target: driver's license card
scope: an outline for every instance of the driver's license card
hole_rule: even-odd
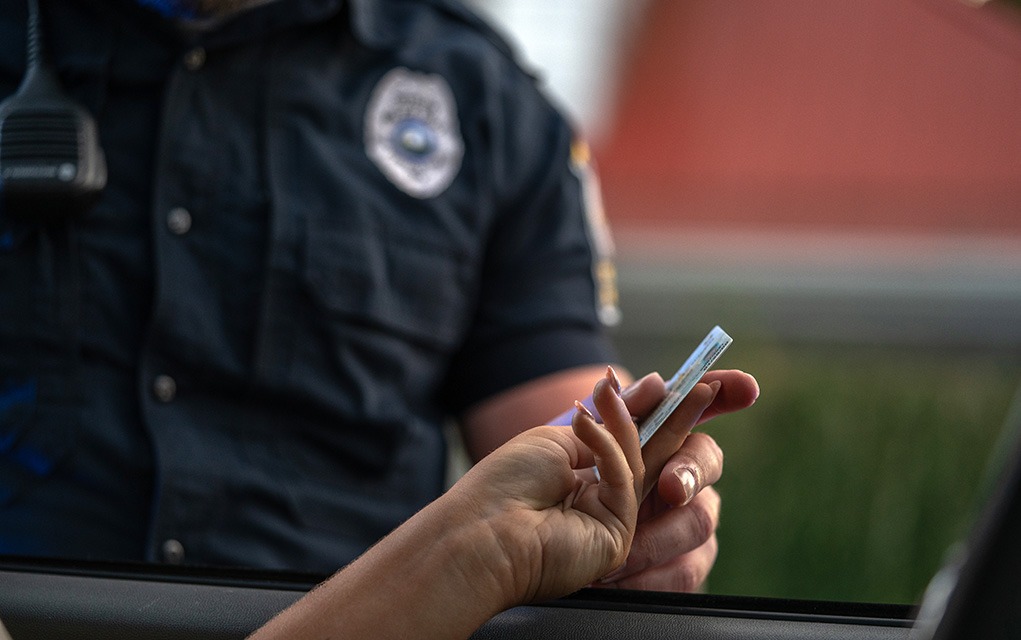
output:
[[[721,327],[715,326],[692,353],[687,360],[666,383],[667,394],[657,407],[644,419],[638,425],[639,442],[643,447],[678,406],[694,386],[711,367],[732,342],[733,340]]]
[[[716,325],[707,335],[686,361],[666,383],[667,393],[663,400],[638,426],[639,441],[643,446],[662,425],[668,417],[732,342],[732,338],[720,327]],[[552,420],[547,424],[567,426],[571,424],[571,420],[576,409],[572,408]],[[581,402],[598,417],[598,413],[593,404],[591,395]]]

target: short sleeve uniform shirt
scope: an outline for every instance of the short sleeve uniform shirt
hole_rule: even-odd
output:
[[[569,127],[492,32],[462,9],[446,3],[277,0],[205,29],[182,28],[127,0],[52,0],[42,7],[43,38],[66,91],[96,116],[110,180],[98,204],[79,216],[47,227],[7,209],[0,213],[0,552],[228,564],[328,571],[351,559],[442,491],[444,466],[443,424],[479,400],[545,373],[612,358],[599,320],[598,245],[583,183],[584,167]],[[15,91],[25,66],[25,8],[6,0],[0,8],[0,98]]]

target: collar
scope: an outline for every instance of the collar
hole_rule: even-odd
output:
[[[391,48],[397,44],[400,38],[402,24],[407,23],[409,11],[401,11],[391,3],[374,0],[346,0],[350,7],[350,18],[352,31],[356,39],[366,46],[377,49],[386,49]]]
[[[350,10],[351,27],[355,38],[362,44],[371,48],[382,49],[394,48],[400,44],[416,19],[422,11],[431,11],[439,13],[454,21],[464,23],[481,33],[507,55],[513,57],[514,53],[502,37],[494,31],[490,25],[457,0],[347,0]]]

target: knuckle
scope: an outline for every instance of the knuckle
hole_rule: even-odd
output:
[[[690,460],[693,466],[699,470],[699,478],[709,478],[714,481],[722,474],[723,460],[723,451],[711,436],[702,432],[691,433],[680,453]]]
[[[713,486],[708,486],[701,492],[705,495],[701,498],[709,503],[707,506],[711,511],[711,512],[718,523],[722,503],[722,499],[720,495]]]
[[[680,591],[692,592],[700,588],[709,574],[717,555],[718,547],[716,537],[712,536],[697,553],[686,554],[678,564],[674,576],[675,588]]]
[[[695,432],[690,434],[685,444],[692,457],[710,460],[722,460],[722,451],[713,438],[704,432]]]
[[[692,531],[697,541],[701,543],[707,541],[716,531],[718,520],[717,510],[713,508],[711,504],[706,504],[706,501],[691,502],[689,515],[692,522]]]
[[[632,546],[632,558],[635,563],[635,569],[640,570],[652,565],[659,556],[661,549],[656,537],[651,535],[643,535],[639,536],[635,536]]]
[[[702,572],[696,567],[689,563],[683,563],[675,573],[676,587],[679,591],[688,592],[696,590],[702,582],[703,578]]]

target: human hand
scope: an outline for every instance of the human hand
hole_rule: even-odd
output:
[[[466,638],[493,614],[516,605],[574,592],[625,561],[635,531],[638,506],[645,481],[641,447],[627,407],[609,378],[597,382],[592,397],[605,422],[600,425],[582,405],[569,430],[562,426],[540,426],[514,437],[476,465],[448,490],[343,569],[258,630],[252,640],[367,637]],[[591,466],[599,468],[600,480],[593,480]]]
[[[683,528],[684,513],[716,495],[710,488],[697,491],[717,479],[722,460],[717,450],[702,460],[698,435],[685,438],[689,429],[701,420],[751,404],[757,391],[753,378],[739,372],[710,372],[654,437],[642,450],[631,414],[648,412],[664,394],[663,380],[651,375],[631,386],[622,400],[610,378],[598,381],[592,396],[604,424],[581,411],[574,416],[570,430],[560,426],[537,427],[517,436],[478,463],[449,490],[351,563],[261,628],[252,638],[267,639],[397,637],[442,638],[467,637],[493,614],[515,605],[563,595],[592,582],[626,561],[614,585],[664,588],[679,567],[692,566],[692,576],[704,575],[714,560],[699,554],[713,538],[703,542]],[[694,468],[696,497],[685,506],[677,506],[685,488],[671,468]],[[644,521],[638,526],[639,501],[654,486],[659,487],[642,505]],[[705,528],[714,531],[717,522],[714,514]],[[594,464],[601,474],[597,482],[590,470]],[[686,544],[696,544],[692,551],[678,552]],[[645,466],[661,474],[646,475]]]
[[[627,562],[617,570],[603,577],[595,586],[668,591],[693,591],[703,583],[715,561],[717,552],[716,530],[719,520],[720,497],[711,485],[720,479],[724,455],[711,436],[703,433],[689,434],[692,428],[722,414],[749,407],[758,396],[758,385],[753,377],[741,371],[709,371],[643,450],[644,463],[649,472],[643,487],[644,499],[639,511],[638,526]],[[623,394],[631,414],[647,415],[665,394],[665,386],[658,374],[650,374],[628,387]]]
[[[448,493],[447,499],[470,505],[478,522],[486,524],[497,556],[483,559],[488,567],[503,567],[509,574],[496,581],[506,586],[504,606],[552,598],[574,591],[624,563],[635,529],[638,505],[645,483],[642,454],[628,407],[618,394],[619,389],[610,378],[598,381],[591,397],[604,422],[601,426],[583,407],[574,416],[571,430],[556,426],[537,427],[517,436],[475,465]],[[597,482],[589,471],[594,464],[599,470],[601,478]]]

